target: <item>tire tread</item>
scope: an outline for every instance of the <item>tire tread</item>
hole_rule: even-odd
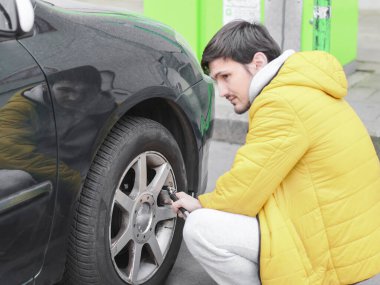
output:
[[[129,135],[143,132],[145,128],[157,128],[158,123],[148,119],[139,117],[124,117],[117,122],[103,142],[94,159],[91,167],[88,173],[78,201],[78,205],[72,222],[71,231],[68,242],[68,249],[66,267],[63,282],[65,284],[79,285],[84,284],[103,284],[102,279],[93,261],[96,260],[96,251],[94,248],[95,241],[91,233],[95,231],[95,222],[94,213],[99,202],[100,196],[101,181],[105,178],[107,169],[113,161],[118,155],[115,150]],[[169,131],[165,129],[169,135]]]

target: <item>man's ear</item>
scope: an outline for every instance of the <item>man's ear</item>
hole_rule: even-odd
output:
[[[249,70],[250,68],[251,73],[255,74],[257,72],[267,64],[268,64],[268,61],[266,55],[262,52],[258,52],[256,53],[255,53],[251,62],[251,63],[248,64]]]

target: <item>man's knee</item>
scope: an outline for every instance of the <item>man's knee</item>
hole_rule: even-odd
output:
[[[183,231],[183,236],[185,241],[196,239],[199,234],[200,233],[196,231],[199,230],[199,223],[201,219],[202,213],[201,214],[202,209],[200,209],[193,212],[187,217]]]
[[[189,248],[195,246],[195,245],[199,246],[201,241],[205,239],[205,230],[206,232],[210,224],[206,221],[209,216],[209,209],[198,209],[190,214],[187,218],[186,221],[183,232],[183,236],[186,243]]]

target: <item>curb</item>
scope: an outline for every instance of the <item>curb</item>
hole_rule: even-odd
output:
[[[214,130],[213,134],[212,139],[219,141],[227,142],[233,144],[239,144],[241,145],[245,143],[245,139],[248,128],[248,123],[244,121],[240,120],[235,120],[219,118],[214,118]],[[380,137],[371,136],[372,141],[376,152],[380,160]]]
[[[214,130],[212,138],[215,140],[226,142],[233,144],[241,144],[241,145],[245,143],[245,139],[248,129],[248,123],[243,121],[235,120],[231,120],[219,118],[214,118]]]
[[[380,139],[379,137],[375,137],[371,136],[372,141],[374,145],[376,152],[380,160]]]

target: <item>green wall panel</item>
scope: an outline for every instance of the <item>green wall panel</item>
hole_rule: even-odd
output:
[[[172,27],[184,37],[188,41],[199,60],[200,59],[205,46],[211,38],[222,25],[222,21],[223,5],[222,0],[149,0],[144,0],[144,15],[157,20]]]
[[[358,0],[331,0],[331,22],[330,53],[337,57],[341,64],[345,65],[355,60],[357,53],[357,43],[358,21]],[[302,20],[301,43],[301,50],[313,50],[313,24],[310,22],[313,18],[314,0],[303,0],[303,13]]]
[[[199,17],[199,24],[200,22],[199,29],[200,39],[199,44],[197,47],[197,55],[199,59],[201,58],[203,51],[205,47],[209,41],[218,30],[222,27],[223,23],[223,0],[199,0],[200,4],[199,6],[200,10]]]
[[[331,47],[330,52],[337,57],[342,64],[346,64],[356,59],[357,53],[357,43],[358,21],[358,0],[331,0]]]
[[[157,20],[165,24],[174,28],[178,32],[186,38],[194,49],[197,45],[198,39],[197,28],[198,0],[187,0],[183,1],[173,0],[144,0],[144,15]]]
[[[214,34],[222,27],[223,21],[223,0],[144,0],[144,14],[149,17],[160,21],[172,27],[184,37],[189,43],[199,60],[205,46]],[[331,23],[330,52],[337,57],[343,65],[348,63],[356,59],[357,47],[358,15],[358,0],[331,0]],[[312,24],[314,4],[314,0],[303,0],[302,17],[301,42],[301,50],[313,50],[313,24]],[[263,22],[265,13],[270,13],[270,11],[264,11],[265,4],[265,0],[261,0],[261,22]]]

